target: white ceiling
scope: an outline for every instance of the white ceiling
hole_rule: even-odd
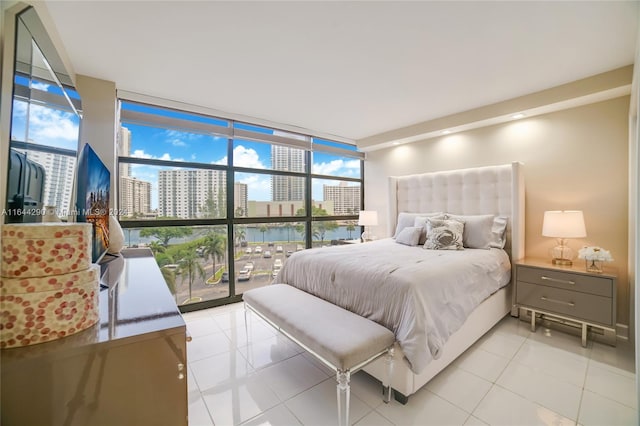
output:
[[[357,140],[372,135],[542,90],[633,63],[638,21],[638,2],[391,2],[353,2],[85,1],[47,1],[47,6],[75,73],[116,82],[118,89],[164,98]]]

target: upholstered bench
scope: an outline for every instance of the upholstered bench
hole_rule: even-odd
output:
[[[389,402],[391,397],[391,379],[393,368],[393,356],[394,334],[386,328],[372,321],[289,285],[283,284],[274,284],[244,292],[245,314],[250,310],[256,313],[281,332],[317,358],[336,373],[339,424],[349,426],[350,375],[379,357],[386,355],[388,373],[387,382],[383,384],[385,391],[385,402]],[[247,317],[244,324],[248,324]]]

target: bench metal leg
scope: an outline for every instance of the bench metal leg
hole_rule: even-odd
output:
[[[247,354],[246,358],[250,365],[253,365],[253,353],[251,345],[252,343],[252,339],[250,339],[250,335],[252,335],[252,330],[250,330],[250,310],[244,302],[244,311],[245,333],[245,337],[247,349]]]
[[[386,380],[383,384],[383,399],[385,403],[389,403],[391,400],[393,391],[392,388],[392,382],[394,362],[394,347],[389,348],[385,357],[385,362],[387,369],[387,373]]]
[[[338,408],[339,426],[349,426],[350,389],[350,370],[344,371],[338,370],[336,375],[337,381],[337,400]]]

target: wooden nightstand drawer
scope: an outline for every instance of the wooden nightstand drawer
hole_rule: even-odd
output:
[[[593,322],[611,327],[613,326],[612,300],[611,298],[536,284],[532,284],[525,282],[517,281],[517,303],[522,306],[570,317],[589,322]]]
[[[590,275],[581,275],[581,274],[548,269],[543,269],[518,265],[516,279],[519,281],[573,291],[592,294],[611,298],[613,295],[613,279],[606,277],[601,277]]]

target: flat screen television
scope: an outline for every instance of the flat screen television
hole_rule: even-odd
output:
[[[79,155],[77,169],[77,189],[76,200],[77,222],[88,222],[93,224],[92,255],[92,263],[98,263],[109,247],[109,211],[110,183],[110,172],[89,144],[85,144]]]

